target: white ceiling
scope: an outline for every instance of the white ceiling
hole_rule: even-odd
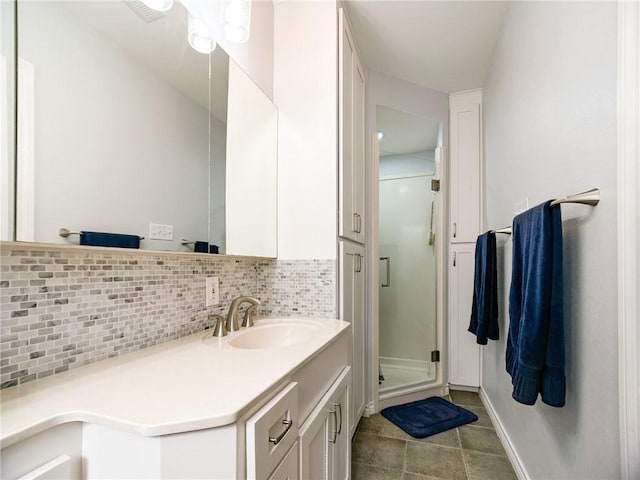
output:
[[[432,119],[397,110],[392,108],[378,105],[376,109],[376,122],[377,130],[383,132],[385,136],[379,141],[380,156],[416,153],[436,149],[440,124]]]
[[[412,1],[346,0],[346,5],[363,60],[368,69],[403,79],[421,86],[448,93],[482,87],[509,4],[507,1]]]

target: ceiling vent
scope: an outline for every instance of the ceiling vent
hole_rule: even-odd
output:
[[[165,13],[152,9],[147,6],[140,0],[125,0],[125,4],[140,18],[147,23],[150,23],[165,17]]]

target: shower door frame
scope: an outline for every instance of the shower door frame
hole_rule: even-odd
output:
[[[383,401],[386,406],[395,403],[386,398],[403,398],[402,402],[423,398],[426,391],[436,390],[435,394],[446,394],[445,382],[447,366],[443,361],[448,357],[444,351],[445,345],[444,319],[446,312],[446,241],[445,237],[446,227],[445,222],[448,206],[448,158],[446,146],[436,148],[436,158],[440,166],[439,178],[440,184],[437,201],[436,248],[436,347],[440,352],[440,361],[436,368],[436,377],[434,381],[426,384],[412,387],[388,394]],[[369,341],[370,348],[369,367],[370,402],[367,406],[367,415],[379,412],[381,403],[378,380],[379,342],[379,286],[380,282],[379,271],[379,154],[377,131],[372,136],[371,160],[370,195],[371,220],[368,258],[369,272],[369,280],[367,287],[370,308],[369,321],[370,330]]]

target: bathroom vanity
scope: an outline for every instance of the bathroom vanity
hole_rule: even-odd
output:
[[[351,378],[348,356],[351,333],[348,323],[336,320],[284,319],[261,319],[252,327],[219,339],[203,332],[140,351],[80,368],[43,380],[2,391],[2,476],[7,479],[82,478],[217,478],[221,479],[348,478],[350,465],[349,393]]]

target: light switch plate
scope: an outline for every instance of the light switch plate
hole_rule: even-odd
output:
[[[169,225],[149,223],[149,238],[157,240],[173,240],[173,225]]]
[[[216,306],[220,304],[219,283],[219,277],[206,277],[206,307]]]

